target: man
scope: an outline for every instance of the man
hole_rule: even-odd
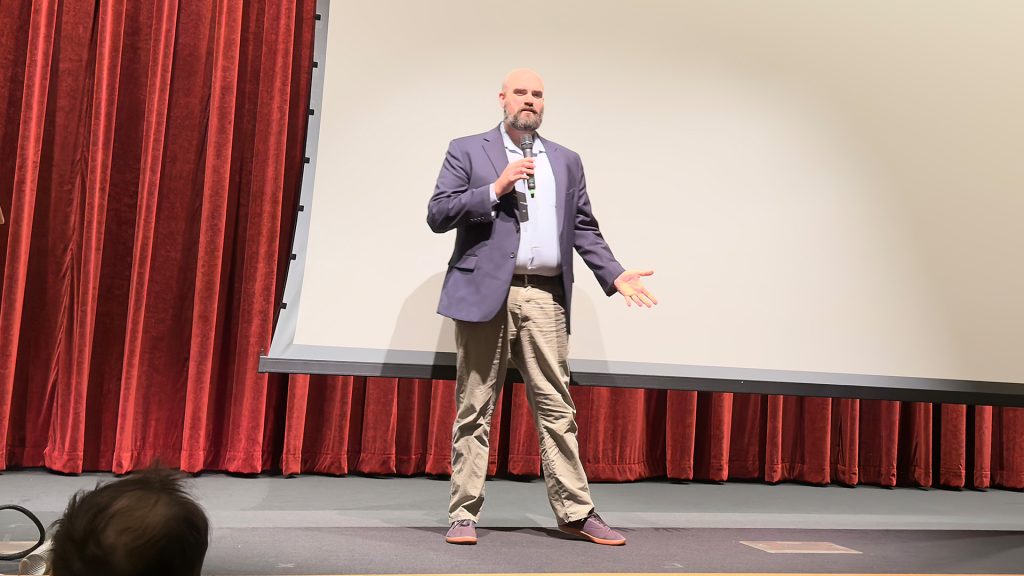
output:
[[[520,69],[508,73],[498,99],[505,115],[501,125],[485,133],[451,141],[428,210],[428,224],[435,233],[457,230],[455,246],[443,286],[438,312],[455,320],[457,350],[457,413],[453,428],[451,494],[447,543],[476,544],[475,526],[483,504],[491,416],[510,358],[523,376],[539,436],[544,478],[550,503],[562,531],[600,544],[621,545],[626,540],[596,514],[578,452],[574,405],[569,393],[568,338],[573,270],[572,248],[576,249],[608,295],[619,292],[628,304],[649,307],[657,303],[640,279],[654,273],[650,270],[626,270],[617,262],[601,234],[590,207],[581,160],[576,153],[536,134],[544,115],[544,87],[541,78],[532,70]],[[527,158],[522,148],[524,138],[531,140],[535,158]]]
[[[150,469],[73,496],[54,536],[50,563],[52,576],[200,576],[208,545],[208,521],[203,509],[184,491],[180,474],[166,469]]]

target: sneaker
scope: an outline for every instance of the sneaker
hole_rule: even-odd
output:
[[[586,518],[559,525],[559,529],[563,532],[585,539],[598,544],[607,545],[623,545],[627,542],[624,537],[606,524],[596,512],[591,512]]]
[[[446,535],[446,542],[453,544],[466,544],[473,545],[477,543],[477,539],[475,527],[475,522],[471,520],[460,520],[451,522],[451,526]]]

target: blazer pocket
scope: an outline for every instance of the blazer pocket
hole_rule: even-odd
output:
[[[460,270],[469,271],[473,271],[476,267],[478,256],[475,254],[463,256],[458,262],[453,265],[453,267]]]

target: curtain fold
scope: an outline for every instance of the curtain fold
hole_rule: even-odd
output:
[[[150,373],[176,367],[163,364],[165,350],[175,344],[166,329],[182,311],[177,296],[165,283],[168,279],[153,264],[154,251],[159,249],[175,265],[185,247],[183,238],[158,233],[158,225],[161,229],[170,224],[169,218],[158,219],[158,208],[170,209],[174,198],[159,195],[165,167],[165,137],[167,133],[171,77],[175,44],[177,2],[172,1],[154,4],[144,84],[145,108],[142,123],[139,189],[127,308],[127,318],[113,467],[114,473],[124,473],[137,467],[138,460],[148,461],[168,456],[167,440],[173,443],[180,435],[180,428],[170,426],[172,421],[181,421],[180,404],[161,401],[165,391],[181,388],[181,370],[174,370],[175,375],[163,389],[147,386],[141,380]],[[151,16],[143,14],[144,22]],[[154,434],[159,428],[164,434]],[[160,299],[155,294],[162,290]]]
[[[238,76],[233,72],[239,68],[241,39],[243,35],[242,16],[242,2],[238,0],[219,0],[213,8],[214,14],[212,64],[208,125],[204,145],[202,175],[203,200],[199,215],[198,245],[204,248],[198,251],[193,295],[184,414],[185,421],[191,423],[183,429],[182,447],[178,464],[183,471],[196,472],[209,466],[210,442],[215,433],[210,397],[224,335],[222,318],[228,286],[224,263],[230,257],[225,248],[230,246],[228,216],[231,212],[231,174],[234,139],[235,110],[238,97]],[[210,151],[216,151],[229,162],[210,161]]]
[[[673,479],[686,480],[692,479],[694,474],[694,460],[697,423],[697,391],[677,391],[673,390],[666,393],[666,417],[665,440],[666,462],[666,476]]]
[[[940,410],[940,423],[939,438],[937,444],[939,448],[938,477],[938,484],[952,488],[963,488],[966,483],[967,443],[967,407],[963,405],[941,405]]]
[[[441,380],[257,374],[257,356],[267,348],[288,264],[303,163],[313,52],[315,1],[281,2],[230,0],[140,2],[67,0],[0,3],[0,204],[6,217],[0,235],[0,469],[41,466],[69,474],[98,469],[123,473],[157,462],[191,471],[428,475],[449,475],[455,383]],[[720,482],[731,480],[1022,489],[1024,485],[1024,409],[681,391],[573,387],[583,464],[593,481],[630,481],[653,477]],[[521,382],[503,387],[492,420],[489,474],[534,477],[541,473],[536,430]]]
[[[856,486],[859,481],[859,467],[860,401],[853,399],[835,399],[832,403],[831,431],[832,443],[830,455],[832,466],[830,473],[833,481],[848,486]]]
[[[5,166],[13,177],[12,182],[5,182],[5,188],[10,188],[5,204],[10,206],[4,245],[5,252],[2,300],[0,300],[0,324],[3,334],[0,338],[0,416],[5,424],[17,410],[24,395],[15,396],[15,373],[23,328],[39,327],[43,319],[30,317],[25,325],[26,288],[30,275],[30,255],[32,244],[39,245],[46,239],[42,234],[33,244],[33,232],[41,228],[23,223],[34,222],[48,98],[49,94],[51,61],[56,31],[58,1],[34,2],[30,8],[17,14],[6,14],[3,38],[16,38],[26,46],[24,60],[7,61],[15,68],[3,74],[12,84],[21,80],[21,91],[6,87],[7,110],[17,106],[21,111],[11,126],[19,126],[18,132],[4,129],[5,140],[13,145],[4,145],[4,151],[13,151],[14,164]],[[6,467],[12,444],[23,454],[26,441],[15,429],[13,439],[10,425],[0,425],[0,454],[4,455],[0,463]],[[41,433],[33,419],[25,418],[20,424],[34,432],[34,445],[39,446]],[[20,26],[11,26],[15,16]],[[12,2],[6,6],[11,11]],[[47,411],[43,406],[39,413]]]

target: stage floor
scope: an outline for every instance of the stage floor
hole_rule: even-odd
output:
[[[627,536],[626,547],[607,547],[571,540],[556,530],[541,481],[492,480],[487,483],[488,498],[479,527],[480,542],[475,547],[444,544],[448,483],[446,479],[301,476],[293,478],[204,474],[193,480],[191,489],[210,515],[213,531],[204,573],[232,575],[562,573],[813,573],[1024,574],[1024,493],[999,490],[977,491],[825,487],[747,483],[708,484],[652,481],[624,484],[593,484],[592,493],[603,517]],[[46,524],[58,518],[71,493],[111,479],[111,474],[58,475],[39,470],[0,473],[0,504],[17,503],[35,512]],[[778,542],[830,543],[846,549],[828,552],[772,553],[761,548],[786,547]],[[26,527],[7,526],[18,517],[2,513],[0,541],[27,537]],[[15,564],[0,562],[0,574],[16,573]]]

